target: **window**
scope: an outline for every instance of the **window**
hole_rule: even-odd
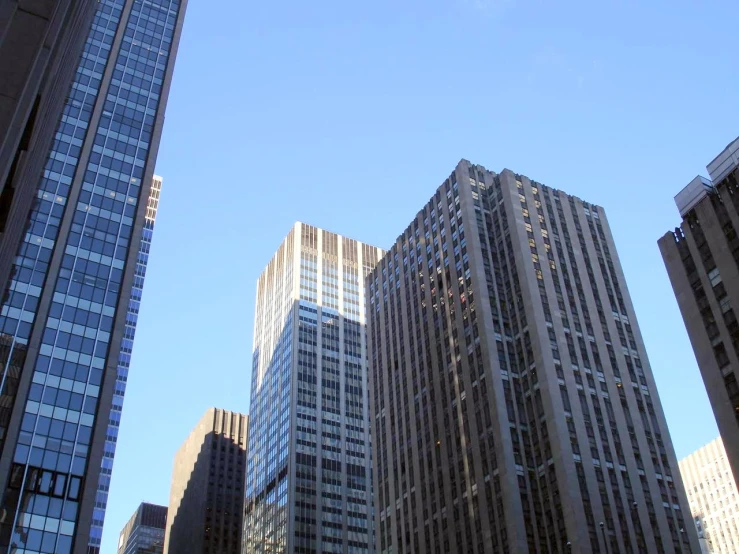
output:
[[[718,268],[714,268],[708,273],[708,277],[710,281],[712,286],[714,287],[721,282],[721,277]]]
[[[714,352],[717,363],[720,368],[727,366],[730,362],[729,358],[723,343],[720,343],[714,347]]]

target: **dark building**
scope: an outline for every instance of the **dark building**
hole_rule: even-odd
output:
[[[499,175],[463,160],[408,226],[368,278],[368,323],[377,552],[656,553],[699,552],[699,546],[663,412],[604,209],[504,169]]]
[[[683,221],[679,227],[662,237],[658,242],[705,385],[735,479],[739,483],[739,321],[739,236],[739,137],[707,166],[711,180],[698,176],[674,198]]]
[[[145,503],[142,503],[127,523],[119,535],[118,554],[163,554],[164,544],[167,517],[167,507]]]
[[[67,0],[40,2],[25,0],[0,0],[0,284],[6,282],[18,245],[26,228],[27,218],[59,119],[97,3],[93,0]]]
[[[186,2],[182,0],[100,0],[88,31],[71,87],[64,93],[65,103],[34,197],[23,240],[17,245],[11,275],[4,288],[0,317],[2,380],[0,392],[0,552],[10,551],[94,554],[98,553],[106,499],[98,494],[102,482],[109,478],[112,452],[106,445],[111,420],[118,419],[120,406],[114,403],[122,351],[130,356],[129,306],[143,277],[136,271],[152,190],[153,173]]]
[[[249,416],[211,407],[201,419],[176,454],[173,470],[164,551],[169,554],[241,554],[242,536],[244,516],[244,493]]]

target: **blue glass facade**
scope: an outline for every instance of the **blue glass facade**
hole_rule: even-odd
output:
[[[136,268],[127,309],[124,334],[119,351],[117,374],[106,433],[103,457],[99,476],[89,540],[90,549],[100,548],[104,520],[119,429],[137,322],[140,308],[144,282],[162,183],[162,178],[154,176],[147,207],[145,220],[136,261]]]
[[[0,417],[2,512],[0,519],[0,552],[53,553],[85,552],[97,552],[101,534],[107,491],[125,377],[133,337],[131,312],[140,295],[139,265],[130,253],[132,240],[139,254],[146,211],[138,202],[149,199],[148,179],[153,170],[172,59],[185,8],[179,0],[101,0],[55,137],[30,218],[28,230],[19,250],[2,305],[0,360],[3,364]],[[113,428],[110,440],[96,426]],[[89,464],[102,458],[102,474]],[[131,293],[119,301],[130,285]]]
[[[244,540],[246,553],[268,545],[273,552],[283,552],[288,539],[287,530],[288,515],[287,506],[288,475],[293,357],[292,352],[293,300],[294,229],[278,251],[259,281],[255,320],[249,436],[246,488],[247,515],[245,523]]]
[[[307,554],[320,552],[362,554],[373,552],[373,523],[366,348],[362,281],[380,258],[380,249],[300,223],[295,226],[258,281],[247,476],[247,501],[245,528],[245,553],[265,552]]]

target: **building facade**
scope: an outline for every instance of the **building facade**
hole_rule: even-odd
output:
[[[0,0],[0,131],[0,283],[6,283],[19,243],[26,228],[27,219],[61,113],[97,3],[93,0],[62,0],[54,2],[38,2],[11,0]]]
[[[368,325],[373,432],[375,505],[378,552],[657,553],[700,552],[669,434],[610,228],[603,209],[504,169],[499,175],[463,160],[408,226],[368,278]]]
[[[257,286],[251,394],[251,422],[247,476],[245,530],[245,553],[267,552],[284,554],[353,553],[373,553],[371,463],[363,280],[379,259],[381,249],[302,223],[296,223],[260,277]]]
[[[249,418],[245,415],[211,407],[204,415],[178,451],[174,461],[164,549],[167,554],[241,554],[244,506],[244,485]]]
[[[708,165],[711,180],[698,176],[674,198],[683,221],[679,227],[662,237],[658,243],[683,318],[734,475],[735,480],[739,481],[739,331],[739,236],[739,137]]]
[[[115,387],[112,398],[105,439],[91,526],[89,536],[89,551],[94,552],[100,547],[117,442],[135,335],[138,316],[140,311],[145,277],[163,179],[154,175],[145,215],[145,220],[136,260],[135,273],[128,302],[124,333],[120,345]]]
[[[119,535],[118,554],[163,554],[166,524],[167,520],[167,507],[146,503],[142,503],[134,513]]]
[[[117,383],[120,352],[126,347],[127,319],[151,190],[154,166],[185,8],[182,0],[156,0],[144,3],[132,0],[101,0],[96,10],[35,196],[26,232],[15,256],[10,280],[5,284],[0,317],[0,361],[2,365],[0,396],[0,552],[10,551],[97,554],[104,509],[97,505],[101,468],[105,465],[107,435]]]
[[[733,554],[739,551],[739,495],[730,465],[720,437],[679,461],[679,467],[688,497],[691,511],[699,536],[703,550],[707,554]]]

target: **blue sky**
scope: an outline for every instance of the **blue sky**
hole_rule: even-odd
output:
[[[208,406],[248,412],[255,281],[293,223],[298,219],[383,247],[389,246],[462,157],[498,172],[505,167],[605,207],[614,234],[679,458],[713,439],[718,432],[655,241],[680,222],[672,197],[739,133],[735,34],[725,22],[739,20],[739,2],[656,1],[378,0],[371,2],[255,2],[190,0],[157,168],[164,184],[134,351],[106,519],[102,554],[115,553],[118,532],[141,500],[167,504],[173,454]]]

